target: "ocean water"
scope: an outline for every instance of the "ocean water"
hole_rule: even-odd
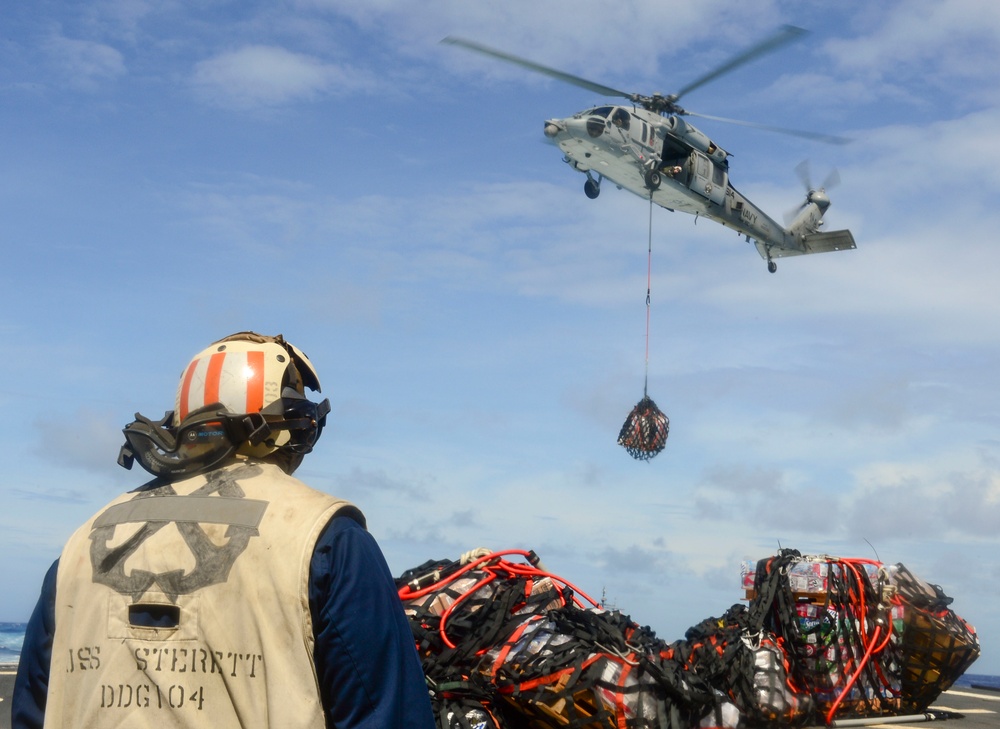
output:
[[[956,687],[963,686],[967,687],[974,686],[985,686],[994,689],[1000,690],[1000,676],[966,673],[954,682]]]
[[[24,638],[26,624],[22,623],[0,623],[0,664],[17,663],[19,658]]]

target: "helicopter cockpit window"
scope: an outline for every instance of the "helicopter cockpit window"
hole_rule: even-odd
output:
[[[604,133],[607,123],[606,119],[613,110],[613,107],[607,106],[595,108],[581,114],[587,117],[586,127],[589,136],[596,139]]]
[[[630,127],[630,120],[631,116],[628,111],[622,108],[616,108],[612,116],[612,122],[618,127],[624,130],[628,130]]]

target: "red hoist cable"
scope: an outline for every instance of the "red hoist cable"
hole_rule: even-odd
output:
[[[650,197],[648,235],[645,355],[644,397],[633,408],[622,427],[617,441],[636,460],[648,461],[664,449],[669,432],[669,420],[648,395],[649,351],[650,318],[651,306],[651,262],[653,199],[651,190]]]

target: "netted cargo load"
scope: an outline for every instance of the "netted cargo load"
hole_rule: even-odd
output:
[[[763,624],[782,640],[788,654],[790,678],[798,690],[811,696],[816,712],[830,721],[835,717],[880,715],[897,712],[899,694],[898,637],[885,622],[890,619],[886,577],[874,562],[826,557],[804,557],[792,550],[783,550],[777,556],[757,562],[751,604],[762,616]]]
[[[493,553],[488,550],[472,550],[457,560],[429,561],[403,574],[396,582],[416,643],[431,693],[432,704],[441,729],[489,729],[509,726],[495,715],[499,710],[495,687],[483,677],[477,667],[489,647],[502,643],[524,620],[570,604],[583,605],[571,586],[544,572],[536,555],[530,551],[514,550]],[[512,558],[520,558],[526,562],[515,562]],[[584,597],[589,605],[594,601]]]
[[[900,650],[902,702],[904,710],[920,713],[969,668],[979,655],[980,651],[978,639],[973,628],[947,607],[953,602],[939,586],[930,584],[917,577],[900,563],[892,569],[892,582],[896,589],[898,602],[905,607],[895,621],[902,635]]]
[[[566,581],[545,571],[533,552],[476,550],[455,561],[428,562],[398,578],[397,585],[419,649],[440,729],[726,729],[830,723],[836,719],[892,715],[923,710],[973,662],[980,651],[974,630],[946,607],[950,600],[939,589],[915,578],[901,565],[887,567],[875,561],[803,556],[791,549],[745,567],[744,585],[749,601],[689,628],[682,640],[667,643],[617,610],[606,610]]]
[[[562,579],[544,571],[532,552],[511,551],[473,555],[454,562],[427,562],[396,580],[431,690],[432,702],[442,729],[462,726],[461,717],[470,714],[481,718],[484,728],[557,727],[569,729],[684,729],[697,726],[735,729],[741,713],[724,686],[730,675],[723,656],[752,670],[753,654],[739,638],[741,628],[728,627],[728,639],[713,618],[709,632],[669,645],[619,611],[607,610]],[[739,702],[752,703],[752,682],[747,679]],[[510,561],[515,555],[528,559],[528,565]]]
[[[646,395],[636,404],[621,427],[617,442],[636,460],[648,461],[664,450],[669,434],[669,418],[660,410],[652,399]]]
[[[969,667],[980,653],[975,631],[945,605],[951,602],[939,588],[926,584],[901,565],[885,565],[873,560],[801,555],[795,550],[783,550],[773,557],[756,563],[752,588],[744,581],[752,609],[760,613],[762,624],[780,638],[789,654],[791,683],[812,697],[817,714],[828,723],[838,718],[874,717],[922,712]]]
[[[480,666],[505,702],[507,715],[516,714],[528,718],[531,726],[559,726],[574,729],[597,729],[603,727],[722,727],[734,729],[741,714],[728,695],[714,683],[725,671],[714,670],[704,658],[718,659],[722,665],[725,642],[720,638],[710,644],[685,641],[668,644],[618,611],[595,608],[584,610],[568,607],[533,617],[520,625],[505,643],[489,651]],[[737,640],[730,648],[750,655],[747,647]]]

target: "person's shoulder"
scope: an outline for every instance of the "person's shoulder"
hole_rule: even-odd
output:
[[[335,496],[318,489],[295,475],[288,474],[274,463],[262,462],[260,464],[268,478],[279,488],[296,494],[302,497],[333,501],[344,501]]]
[[[267,489],[274,498],[289,502],[294,501],[307,510],[314,513],[320,511],[327,512],[332,510],[330,518],[347,517],[365,527],[365,519],[360,509],[348,500],[317,489],[296,476],[285,473],[279,466],[265,461],[257,462],[262,468],[262,475],[267,481]]]

